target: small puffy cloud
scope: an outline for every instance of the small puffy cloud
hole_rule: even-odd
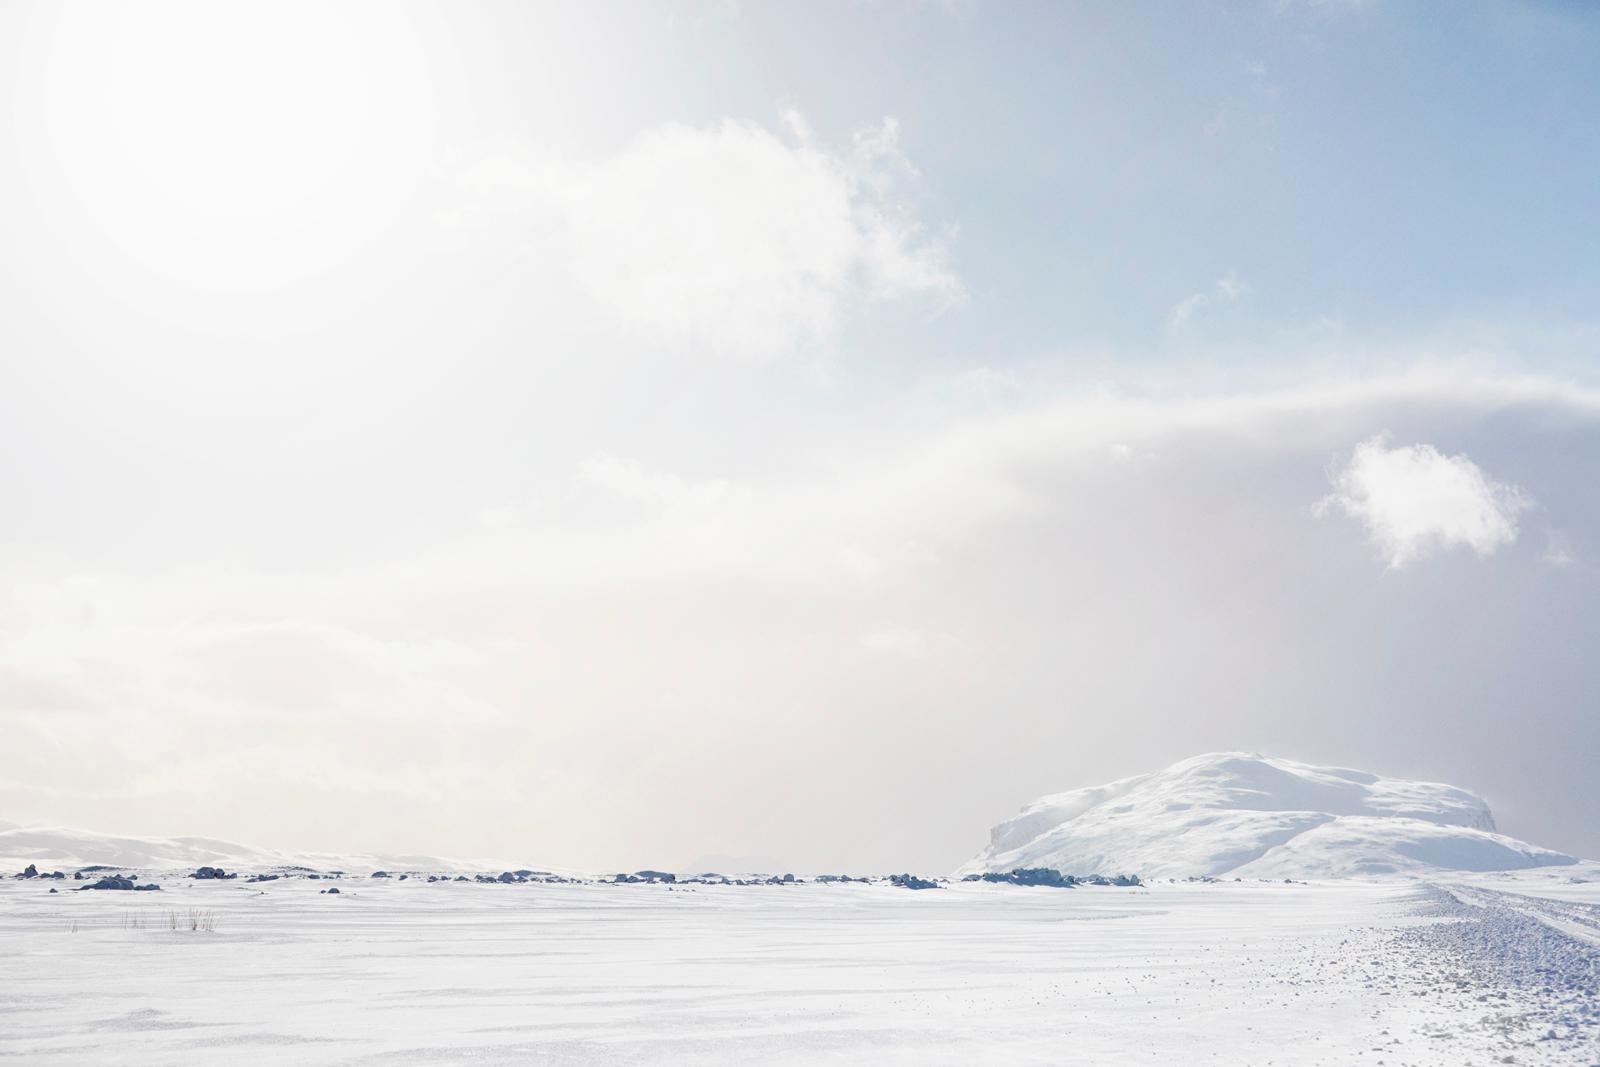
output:
[[[1495,481],[1465,455],[1445,455],[1429,444],[1390,447],[1388,435],[1382,433],[1357,445],[1347,463],[1329,473],[1334,491],[1317,505],[1319,515],[1335,509],[1361,521],[1390,568],[1397,569],[1446,549],[1464,546],[1485,557],[1514,541],[1518,534],[1517,516],[1532,503],[1518,488]]]
[[[798,113],[784,113],[782,134],[752,123],[729,121],[707,127],[667,124],[648,131],[615,155],[579,161],[528,148],[482,160],[461,178],[483,221],[498,227],[506,213],[520,218],[536,238],[530,245],[611,319],[637,335],[678,348],[737,358],[766,358],[829,339],[842,315],[853,305],[922,296],[945,304],[962,298],[962,284],[949,269],[946,240],[925,230],[909,209],[920,175],[901,150],[894,118],[858,131],[847,148],[835,150],[819,142]]]

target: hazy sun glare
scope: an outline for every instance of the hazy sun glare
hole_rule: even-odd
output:
[[[63,234],[71,242],[104,239],[165,281],[199,289],[260,290],[287,284],[331,267],[341,256],[354,255],[380,220],[396,168],[424,163],[430,108],[415,98],[428,73],[406,63],[403,51],[374,32],[374,19],[357,23],[348,10],[316,5],[299,12],[199,3],[122,7],[88,16],[77,10],[54,13],[34,60],[46,67],[32,133],[47,140],[49,172],[30,175],[46,194],[73,201],[71,218],[88,232]]]

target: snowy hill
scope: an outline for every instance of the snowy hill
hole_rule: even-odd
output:
[[[0,876],[33,863],[42,868],[72,869],[93,864],[144,871],[169,871],[207,866],[249,870],[286,866],[367,871],[384,868],[464,871],[506,866],[494,861],[466,861],[419,855],[286,853],[198,837],[160,839],[110,835],[71,829],[31,827],[0,830]]]
[[[137,869],[161,869],[210,865],[233,867],[242,866],[266,866],[288,862],[278,855],[230,843],[200,838],[149,839],[100,834],[61,828],[21,828],[0,831],[0,860],[12,865],[23,861],[68,867],[99,865]]]
[[[1474,794],[1449,785],[1386,778],[1349,769],[1319,767],[1252,754],[1214,753],[1188,759],[1157,772],[1041,798],[993,829],[989,846],[959,873],[1050,867],[1071,874],[1135,872],[1143,877],[1221,876],[1313,878],[1396,875],[1424,876],[1441,871],[1494,871],[1576,863],[1574,858],[1497,834],[1488,805]]]

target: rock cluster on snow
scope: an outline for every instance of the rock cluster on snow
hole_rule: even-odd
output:
[[[1082,885],[1129,887],[1139,887],[1142,880],[1136,875],[1117,875],[1109,877],[1098,875],[1078,876],[1066,874],[1051,868],[1020,868],[1007,872],[986,872],[965,874],[962,880],[968,882],[978,881],[1025,886],[1039,886],[1061,888],[1071,888]]]
[[[30,863],[24,870],[14,875],[14,879],[53,879],[60,880],[66,877],[64,873],[58,870],[50,872],[39,872],[35,864]]]

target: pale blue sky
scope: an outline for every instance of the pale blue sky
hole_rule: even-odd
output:
[[[660,119],[767,118],[774,101],[795,102],[821,130],[847,130],[882,113],[899,118],[906,152],[926,174],[927,219],[959,224],[956,247],[974,306],[915,337],[967,359],[976,344],[1000,358],[1097,343],[1160,356],[1201,343],[1263,343],[1272,333],[1333,319],[1354,342],[1424,334],[1480,320],[1520,331],[1591,324],[1600,278],[1591,237],[1600,223],[1595,177],[1600,169],[1600,19],[1584,4],[1281,4],[1269,3],[744,5],[736,17],[684,16],[662,38],[685,51],[644,64]],[[1231,272],[1250,286],[1247,304],[1177,335],[1167,329],[1173,306]]]

